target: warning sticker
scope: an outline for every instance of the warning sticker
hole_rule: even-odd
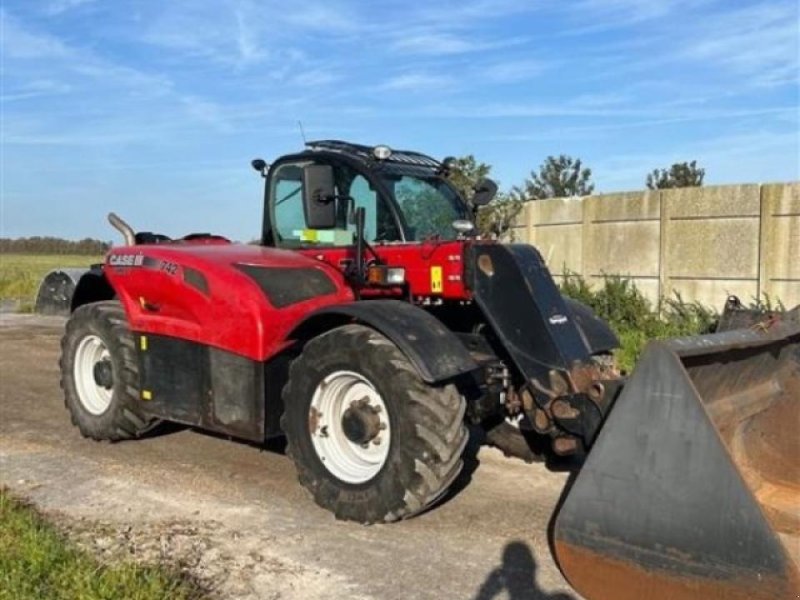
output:
[[[431,293],[442,293],[443,289],[442,278],[442,266],[432,266],[430,271],[431,283]]]

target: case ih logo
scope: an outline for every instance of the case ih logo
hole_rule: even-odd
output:
[[[123,267],[137,267],[142,266],[145,257],[141,254],[114,254],[108,257],[108,264],[112,266]]]

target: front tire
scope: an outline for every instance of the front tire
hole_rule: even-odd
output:
[[[318,504],[334,513],[337,518],[365,523],[388,522],[410,517],[424,510],[442,497],[462,468],[462,454],[468,438],[464,422],[465,402],[454,385],[432,386],[423,382],[407,358],[390,340],[368,327],[353,324],[334,329],[308,342],[302,353],[291,365],[288,383],[283,391],[285,411],[281,421],[287,440],[287,453],[295,464],[301,484],[309,490]]]
[[[118,301],[104,301],[84,305],[75,310],[67,323],[65,334],[62,339],[61,372],[61,385],[72,422],[85,437],[97,440],[119,441],[138,437],[158,423],[156,419],[144,415],[140,406],[139,371],[134,338],[128,327],[124,310]]]

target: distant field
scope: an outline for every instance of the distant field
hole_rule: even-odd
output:
[[[10,308],[25,311],[32,309],[39,284],[46,273],[54,268],[65,267],[87,267],[93,263],[102,262],[102,257],[98,256],[76,255],[32,255],[0,253],[0,304]]]

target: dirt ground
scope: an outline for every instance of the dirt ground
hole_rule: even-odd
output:
[[[214,597],[244,600],[317,598],[579,600],[557,570],[547,546],[547,525],[568,475],[552,472],[539,464],[530,465],[504,457],[494,449],[483,447],[477,455],[477,469],[468,469],[455,494],[442,505],[417,518],[396,524],[368,527],[339,522],[317,506],[297,483],[292,465],[277,446],[263,448],[177,427],[148,439],[111,445],[84,440],[70,424],[58,384],[58,344],[63,326],[63,319],[0,314],[0,483],[41,508],[83,545],[101,556],[125,556],[140,560],[164,560],[180,565],[211,589]]]

